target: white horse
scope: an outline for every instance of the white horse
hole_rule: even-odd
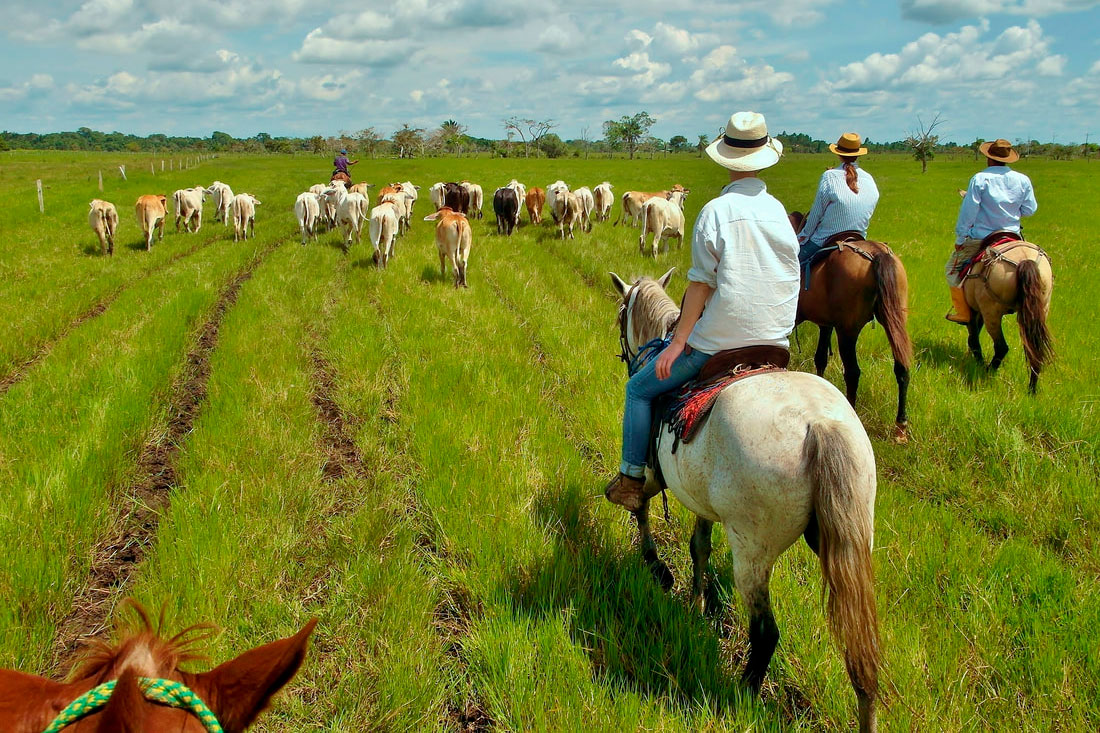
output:
[[[757,695],[780,635],[770,605],[769,578],[776,559],[802,535],[819,558],[828,592],[827,609],[830,628],[842,648],[849,677],[857,695],[860,732],[876,731],[879,651],[871,556],[876,475],[872,446],[859,419],[843,395],[827,381],[809,373],[782,371],[750,376],[727,387],[716,400],[709,418],[689,444],[680,443],[673,454],[673,434],[666,426],[657,441],[658,460],[669,490],[698,517],[690,546],[694,571],[692,601],[701,609],[704,576],[709,561],[712,523],[721,522],[733,554],[735,583],[749,614],[749,658],[741,680]],[[673,269],[657,280],[643,276],[629,285],[612,272],[610,277],[623,298],[619,314],[623,356],[630,360],[646,342],[669,334],[680,311],[664,291]],[[648,499],[636,513],[644,559],[666,590],[672,585],[672,574],[658,556],[648,523]],[[651,483],[647,495],[657,493]]]

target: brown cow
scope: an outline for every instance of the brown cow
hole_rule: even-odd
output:
[[[141,195],[135,205],[135,214],[144,232],[147,252],[151,249],[155,229],[159,229],[159,240],[163,241],[165,223],[167,212],[166,204],[167,200],[167,195]]]
[[[534,187],[527,192],[525,203],[531,222],[535,224],[541,224],[542,218],[542,210],[546,200],[546,195],[544,190],[538,187]]]
[[[465,215],[455,211],[445,205],[431,215],[425,217],[424,221],[437,221],[435,235],[435,239],[440,257],[441,277],[445,278],[447,261],[451,260],[455,287],[468,287],[466,275],[468,259],[472,241],[471,227]]]

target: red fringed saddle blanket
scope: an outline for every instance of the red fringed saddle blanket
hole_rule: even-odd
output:
[[[960,279],[964,279],[968,277],[971,271],[978,263],[982,262],[987,254],[989,249],[995,247],[1011,242],[1021,240],[1021,236],[1013,232],[1002,231],[998,230],[984,238],[981,247],[976,255],[969,260],[963,263],[960,269],[959,274]]]
[[[671,453],[675,453],[680,443],[690,443],[704,424],[716,400],[723,390],[736,382],[756,375],[786,370],[790,353],[782,347],[757,346],[717,353],[706,363],[696,379],[688,382],[679,389],[659,397],[653,404],[653,422],[650,433],[649,463],[656,473],[660,485],[665,486],[657,459],[656,442],[664,426],[668,426],[675,435]]]

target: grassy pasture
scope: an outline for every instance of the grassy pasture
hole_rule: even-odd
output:
[[[610,269],[625,277],[680,268],[671,290],[679,298],[690,257],[686,246],[652,261],[637,254],[637,231],[603,223],[563,244],[552,227],[523,225],[511,239],[495,235],[491,191],[514,176],[532,186],[562,178],[573,186],[612,181],[616,191],[686,185],[688,222],[723,183],[723,171],[702,160],[362,160],[353,177],[377,183],[410,179],[422,186],[418,215],[387,272],[370,266],[369,244],[341,254],[336,232],[300,248],[291,210],[296,192],[328,177],[328,160],[220,157],[188,170],[149,174],[148,161],[129,156],[17,153],[0,156],[0,187],[11,204],[0,221],[0,373],[21,375],[0,397],[0,481],[10,497],[1,510],[0,617],[0,665],[50,673],[57,625],[86,581],[92,550],[107,532],[135,475],[139,449],[165,433],[172,382],[222,286],[246,264],[259,262],[223,321],[204,402],[176,460],[177,486],[131,592],[152,608],[166,607],[169,628],[210,619],[226,629],[209,650],[215,661],[294,630],[313,614],[322,618],[307,665],[257,729],[270,731],[479,729],[848,730],[855,702],[824,623],[816,558],[798,544],[776,566],[771,590],[782,637],[761,702],[743,698],[736,683],[747,644],[722,534],[715,537],[713,594],[727,603],[718,614],[702,619],[686,606],[691,516],[673,501],[670,522],[654,517],[660,549],[678,577],[672,593],[663,594],[637,560],[628,517],[598,495],[618,456],[623,369],[618,361]],[[941,319],[948,303],[942,275],[962,187],[977,168],[972,160],[934,161],[925,176],[906,158],[870,157],[866,164],[884,192],[871,231],[901,255],[910,277],[910,330],[917,353],[909,402],[913,441],[900,447],[889,440],[896,394],[887,345],[879,329],[864,331],[859,412],[875,445],[879,469],[875,556],[888,705],[879,719],[884,730],[1095,730],[1100,724],[1100,511],[1097,507],[1099,344],[1089,311],[1098,300],[1086,249],[1099,186],[1089,164],[1033,160],[1018,165],[1035,183],[1040,206],[1025,231],[1052,254],[1056,278],[1051,320],[1058,354],[1033,399],[1026,396],[1026,371],[1012,318],[1005,328],[1012,350],[999,374],[987,376],[968,360],[964,330]],[[140,193],[164,193],[216,179],[258,196],[257,240],[234,244],[229,231],[208,221],[196,235],[172,233],[144,253],[131,205]],[[439,272],[425,194],[431,182],[462,178],[482,183],[490,212],[475,225],[468,291],[455,291]],[[806,209],[828,156],[790,156],[765,175],[770,190],[790,208]],[[341,408],[357,465],[334,479],[316,396],[320,389]],[[113,200],[122,220],[114,258],[99,257],[85,219],[88,199]],[[797,331],[795,368],[811,370],[817,330],[805,324]],[[33,180],[46,185],[46,215],[38,214]],[[126,161],[129,182],[110,172]],[[836,360],[825,376],[842,384]]]

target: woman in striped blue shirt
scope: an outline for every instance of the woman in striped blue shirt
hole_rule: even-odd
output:
[[[830,150],[839,156],[840,165],[825,172],[821,177],[815,199],[799,235],[800,261],[805,262],[824,246],[829,237],[844,231],[856,231],[866,237],[868,227],[879,198],[879,192],[872,176],[857,165],[858,158],[868,152],[857,133],[844,133],[836,144],[829,144]]]

